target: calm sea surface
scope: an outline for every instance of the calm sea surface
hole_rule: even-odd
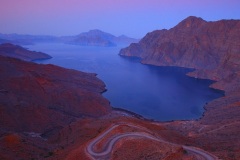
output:
[[[120,47],[86,47],[63,44],[38,44],[26,47],[32,50],[45,52],[53,57],[52,59],[42,61],[38,61],[38,63],[53,64],[68,68],[79,70],[87,72],[97,73],[99,78],[105,82],[107,90],[103,95],[110,101],[112,106],[115,107],[125,109],[136,113],[150,119],[165,121],[174,120],[187,120],[200,118],[204,111],[203,107],[208,102],[223,95],[224,94],[220,92],[207,87],[213,82],[206,80],[201,80],[188,77],[184,75],[191,70],[174,67],[159,67],[140,64],[138,59],[122,57],[118,55]]]

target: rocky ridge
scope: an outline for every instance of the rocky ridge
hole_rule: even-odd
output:
[[[30,51],[18,45],[14,45],[10,43],[5,43],[0,45],[0,55],[7,57],[11,57],[16,58],[27,61],[32,61],[37,60],[48,59],[52,58],[51,56],[41,52]]]
[[[104,83],[95,77],[95,74],[85,73],[73,70],[66,69],[52,65],[40,65],[32,63],[27,63],[23,61],[1,56],[0,58],[1,74],[0,85],[1,117],[0,123],[3,129],[14,131],[25,131],[42,132],[50,129],[57,124],[62,125],[67,124],[77,118],[88,117],[98,117],[108,113],[111,109],[107,100],[101,96],[101,93],[105,91],[105,87]]]
[[[105,85],[101,80],[97,79],[95,74],[66,69],[52,65],[42,65],[24,61],[8,57],[0,56],[0,147],[0,159],[29,159],[33,158],[42,159],[48,155],[50,149],[56,147],[55,144],[51,144],[46,141],[51,136],[56,137],[61,129],[67,127],[72,123],[87,118],[97,118],[107,114],[112,110],[109,104],[109,101],[102,97],[101,93],[105,91]]]

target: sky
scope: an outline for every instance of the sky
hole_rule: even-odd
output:
[[[168,29],[173,27],[181,21],[189,16],[195,16],[200,17],[208,21],[214,21],[222,19],[240,19],[240,0],[0,0],[0,33],[8,34],[11,33],[25,34],[42,35],[55,35],[59,36],[70,35],[75,35],[94,29],[98,29],[119,36],[123,34],[135,38],[142,38],[147,33],[157,29]]]

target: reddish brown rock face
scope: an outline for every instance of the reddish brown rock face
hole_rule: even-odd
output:
[[[143,63],[156,65],[163,66],[176,66],[192,68],[199,69],[205,69],[213,71],[220,69],[218,68],[224,69],[228,73],[223,73],[218,76],[223,77],[230,73],[240,69],[239,67],[240,62],[236,59],[240,59],[239,55],[240,47],[239,42],[240,44],[240,21],[236,20],[223,20],[215,22],[207,22],[200,18],[193,17],[189,17],[170,30],[159,30],[148,33],[138,44],[132,44],[128,47],[120,51],[120,55],[127,56],[136,56],[142,58]]]
[[[67,69],[51,65],[36,65],[38,64],[24,62],[16,59],[1,57],[0,56],[0,63],[1,73],[0,80],[0,114],[1,112],[0,123],[1,129],[18,132],[33,132],[42,133],[61,128],[63,126],[68,124],[76,119],[84,117],[98,117],[108,113],[111,109],[108,101],[100,95],[105,90],[105,86],[103,82],[96,78],[94,74],[85,73]]]
[[[63,149],[58,143],[60,142],[53,143],[48,141],[49,137],[58,137],[62,129],[67,128],[72,123],[87,118],[98,118],[109,113],[112,110],[108,100],[107,100],[100,94],[105,91],[105,84],[97,78],[95,74],[85,73],[73,70],[63,68],[52,65],[42,65],[11,58],[0,56],[0,159],[21,159],[42,159],[50,157],[55,153],[55,149]],[[79,125],[77,135],[81,134],[82,126]],[[71,131],[69,129],[67,133],[64,137],[65,139]]]

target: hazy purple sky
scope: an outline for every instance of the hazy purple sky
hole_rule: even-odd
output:
[[[113,34],[117,36],[123,34],[136,38],[140,38],[146,34],[146,33],[156,29],[171,28],[183,19],[191,15],[201,17],[206,20],[213,21],[223,19],[240,19],[240,0],[0,0],[0,33],[40,34],[57,35],[73,35],[93,29],[99,29]]]

